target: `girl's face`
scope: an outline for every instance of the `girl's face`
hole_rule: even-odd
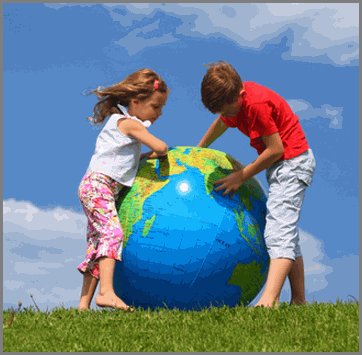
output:
[[[147,99],[141,101],[136,99],[131,100],[128,107],[130,115],[135,116],[143,121],[149,120],[152,124],[157,120],[162,113],[162,109],[166,102],[167,98],[167,94],[156,91]]]

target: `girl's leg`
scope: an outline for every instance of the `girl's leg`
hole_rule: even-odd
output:
[[[107,306],[122,309],[130,309],[115,293],[113,286],[113,277],[115,264],[116,260],[121,260],[121,255],[123,240],[123,233],[117,213],[115,203],[116,186],[113,186],[110,178],[103,174],[93,174],[89,178],[88,191],[81,195],[81,201],[83,205],[89,221],[88,246],[86,261],[78,267],[80,271],[88,270],[96,278],[100,278],[100,290],[95,302],[99,306]]]
[[[94,294],[96,288],[99,281],[88,272],[87,272],[83,274],[83,282],[80,300],[78,307],[79,310],[83,310],[88,309],[90,308],[90,304]]]
[[[122,301],[115,293],[113,286],[113,279],[115,264],[116,261],[114,259],[106,257],[99,258],[99,267],[100,287],[99,292],[96,298],[96,305],[103,307],[111,307],[124,310],[130,310],[129,306]]]
[[[305,294],[304,275],[304,265],[302,257],[297,257],[294,263],[288,276],[290,284],[291,290],[291,304],[306,304]]]
[[[273,307],[279,303],[279,296],[281,292],[282,287],[291,269],[293,264],[293,260],[285,258],[279,258],[277,259],[271,259],[269,267],[268,275],[265,288],[263,293],[260,299],[255,306]]]

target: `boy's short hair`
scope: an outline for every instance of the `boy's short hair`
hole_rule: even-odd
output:
[[[201,95],[202,101],[206,108],[213,113],[220,113],[222,107],[226,104],[230,104],[236,101],[243,86],[241,78],[234,68],[230,64],[223,61],[218,62],[207,65],[208,69],[202,81],[201,88]]]

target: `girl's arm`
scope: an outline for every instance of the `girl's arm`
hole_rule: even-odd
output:
[[[132,137],[136,139],[147,146],[155,153],[159,156],[163,156],[167,154],[168,150],[167,144],[153,135],[141,124],[137,122],[130,119],[126,119],[118,121],[118,129],[124,134],[128,136]]]
[[[207,147],[219,137],[227,130],[228,126],[226,126],[224,122],[218,117],[210,126],[209,128],[198,144],[197,146],[200,147]]]

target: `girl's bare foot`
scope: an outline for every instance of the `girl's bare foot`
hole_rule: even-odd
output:
[[[102,294],[98,294],[96,298],[96,305],[100,307],[108,307],[117,309],[130,312],[134,311],[135,310],[131,307],[130,307],[119,298],[115,293],[110,292],[108,293]]]
[[[78,311],[85,311],[90,309],[90,307],[88,307],[78,306]]]
[[[279,301],[275,300],[271,301],[265,301],[259,300],[259,302],[258,303],[254,305],[254,307],[258,307],[273,308],[278,308],[279,304]]]
[[[89,309],[89,305],[80,304],[80,302],[78,306],[78,311],[87,311],[85,310]]]
[[[87,302],[81,300],[79,303],[78,308],[76,308],[80,311],[83,311],[91,309],[90,308],[90,304]]]

